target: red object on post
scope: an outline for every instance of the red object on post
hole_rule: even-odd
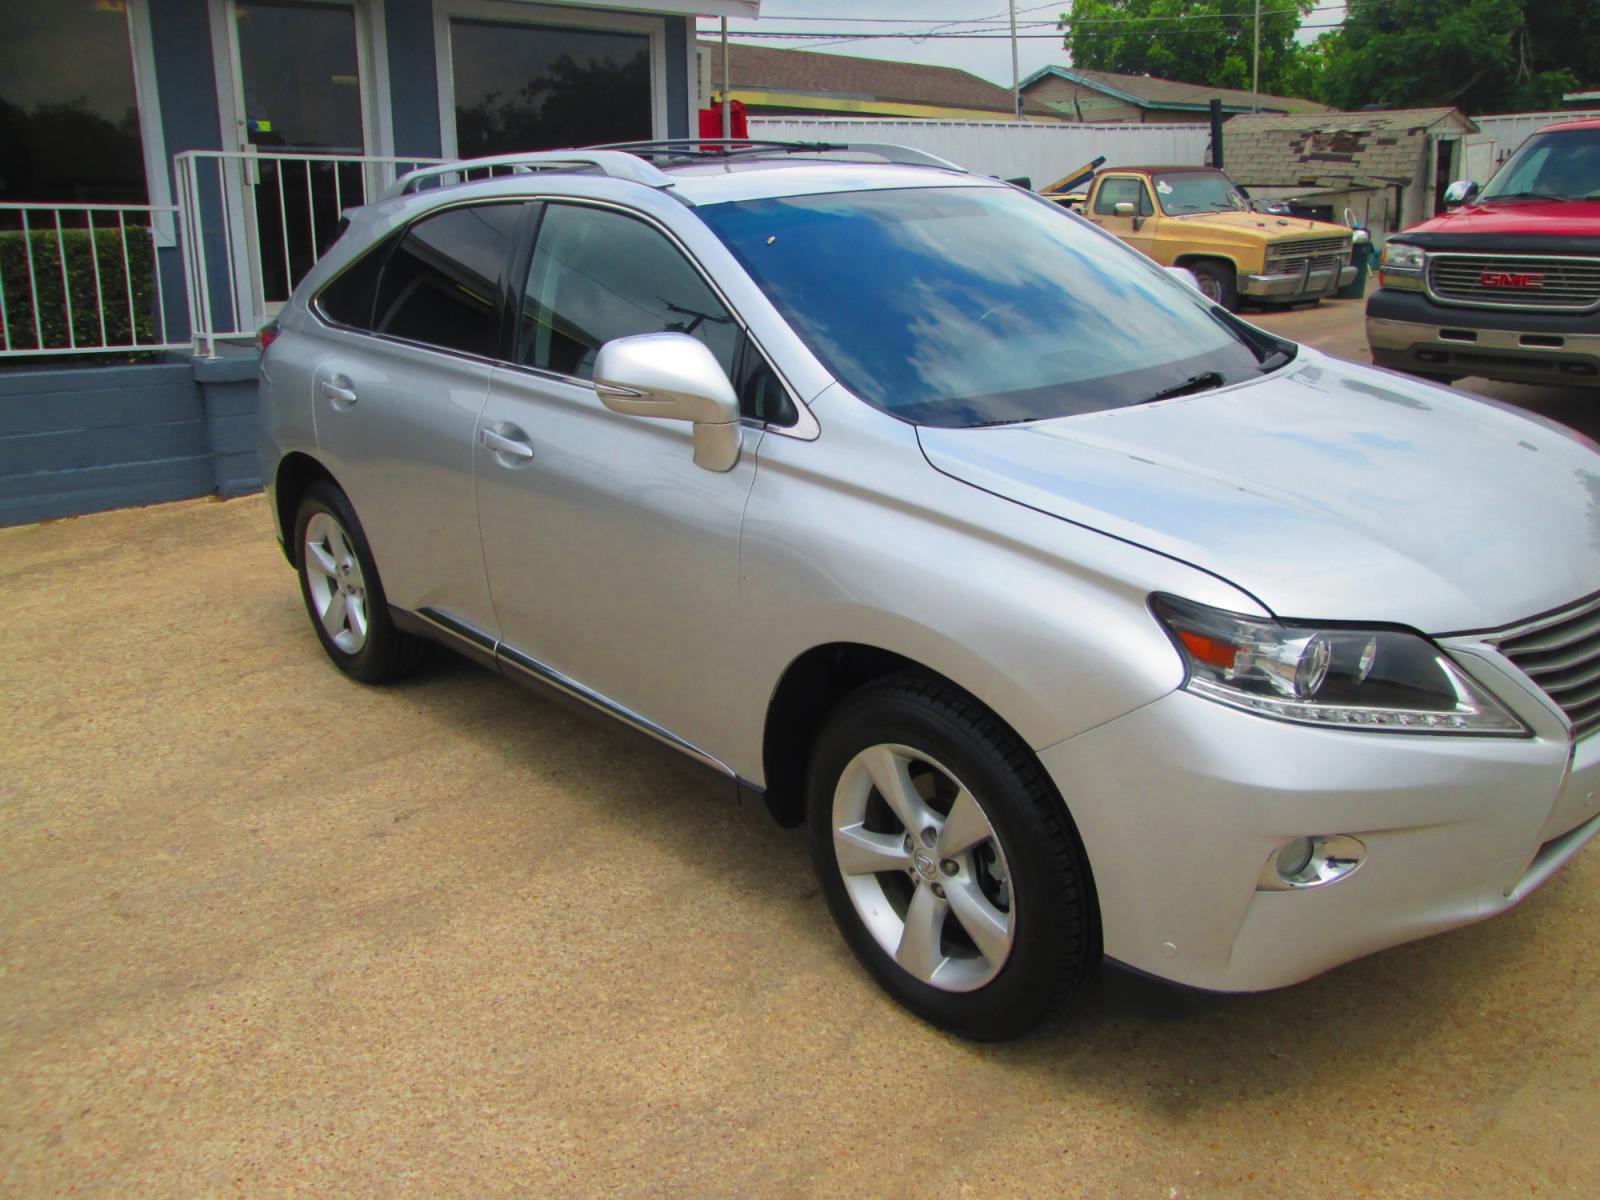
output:
[[[718,103],[699,111],[699,136],[709,139],[719,139],[723,138],[722,127],[722,105]],[[730,102],[730,137],[743,139],[749,136],[745,107],[742,101],[735,99]]]

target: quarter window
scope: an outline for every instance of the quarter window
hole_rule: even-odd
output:
[[[591,379],[598,348],[614,338],[645,333],[684,332],[704,342],[731,377],[739,333],[733,318],[685,257],[663,236],[642,221],[606,209],[550,203],[541,222],[525,290],[518,336],[517,359],[523,364],[582,379]]]
[[[497,294],[523,207],[519,204],[484,204],[449,209],[418,221],[408,230],[385,263],[376,301],[374,332],[486,357],[496,353],[499,330]]]
[[[1153,215],[1153,206],[1141,179],[1128,177],[1106,179],[1102,184],[1096,198],[1095,211],[1098,215],[1115,215],[1115,204],[1126,202],[1134,204],[1136,214],[1144,216]]]

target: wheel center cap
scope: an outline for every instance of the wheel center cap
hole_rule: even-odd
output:
[[[915,871],[924,881],[932,882],[938,878],[938,860],[930,850],[919,848],[912,854],[912,861]]]

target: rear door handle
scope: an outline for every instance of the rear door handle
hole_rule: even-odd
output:
[[[320,386],[322,396],[333,403],[347,407],[355,405],[358,399],[357,393],[349,384],[349,380],[342,377],[322,381]]]
[[[522,460],[531,460],[534,456],[534,451],[528,443],[486,428],[481,431],[480,438],[483,445],[495,453]]]

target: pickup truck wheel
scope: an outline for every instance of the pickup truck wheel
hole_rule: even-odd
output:
[[[809,839],[813,862],[832,914],[851,950],[886,991],[921,1018],[966,1037],[988,1041],[1015,1037],[1049,1017],[1078,991],[1099,960],[1099,925],[1086,856],[1065,807],[1032,753],[994,715],[946,683],[918,675],[904,675],[868,685],[842,702],[831,714],[813,752],[808,784]]]
[[[1239,303],[1235,269],[1229,264],[1212,260],[1199,260],[1179,264],[1188,268],[1194,275],[1200,291],[1209,299],[1230,311],[1236,311]]]
[[[399,678],[411,672],[421,660],[428,643],[396,628],[389,614],[383,587],[362,528],[345,494],[327,482],[312,484],[299,506],[295,526],[295,542],[302,594],[310,620],[327,655],[340,670],[361,682],[376,683]]]

